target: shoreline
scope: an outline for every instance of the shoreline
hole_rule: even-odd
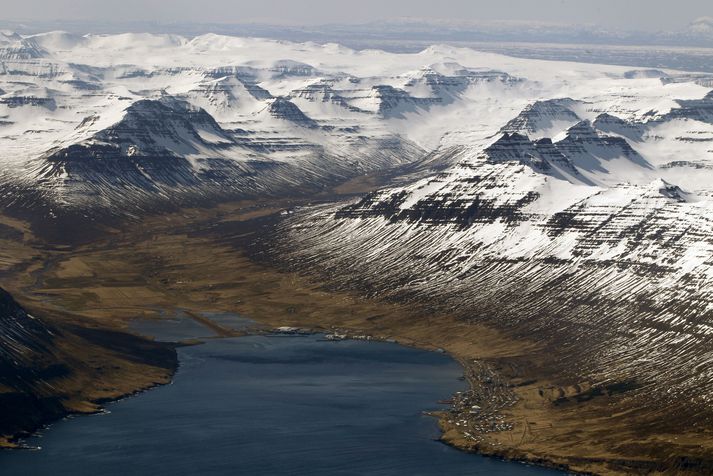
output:
[[[186,345],[199,345],[208,340],[260,335],[280,335],[291,336],[324,335],[325,341],[336,342],[347,340],[387,343],[445,355],[458,364],[463,370],[463,378],[467,383],[467,390],[454,394],[449,399],[452,409],[435,411],[423,410],[423,414],[435,418],[440,432],[439,441],[460,451],[499,460],[558,470],[571,474],[595,474],[595,473],[575,471],[570,466],[545,459],[531,459],[515,455],[508,451],[501,451],[476,444],[469,438],[463,438],[463,433],[449,423],[449,419],[457,418],[465,412],[465,408],[458,411],[453,403],[458,397],[480,388],[468,375],[473,366],[464,359],[428,342],[419,342],[403,338],[398,335],[389,336],[365,334],[363,329],[336,327],[326,328],[320,325],[313,327],[292,327],[283,322],[268,321],[272,327],[242,331],[230,329],[214,323],[206,324],[210,319],[199,315],[197,311],[188,311],[181,309],[189,318],[216,332],[216,336],[191,338],[187,341],[198,340],[194,343],[185,341],[174,342],[177,346]],[[266,323],[249,316],[241,316],[260,325],[266,325]],[[216,326],[221,332],[215,331]]]
[[[651,457],[665,441],[671,458],[683,458],[693,466],[690,474],[705,474],[709,463],[704,449],[691,451],[689,441],[700,441],[700,432],[682,436],[680,442],[669,443],[653,432],[650,440],[630,433],[637,420],[612,421],[609,417],[621,400],[620,395],[594,395],[590,398],[579,398],[587,388],[582,385],[566,386],[567,382],[557,382],[548,371],[548,359],[553,358],[538,343],[515,338],[481,324],[469,323],[443,312],[429,312],[414,305],[361,297],[358,293],[328,288],[328,281],[291,272],[271,264],[246,245],[264,232],[264,222],[274,220],[281,210],[301,203],[241,202],[205,209],[185,209],[181,213],[149,217],[140,224],[131,224],[121,230],[111,229],[101,238],[66,251],[43,250],[42,255],[33,254],[28,266],[44,263],[29,283],[26,273],[13,275],[8,288],[41,317],[62,311],[61,318],[79,325],[126,331],[129,320],[160,317],[157,309],[180,308],[195,312],[233,312],[273,327],[286,326],[315,328],[328,333],[343,329],[429,350],[442,349],[471,371],[474,360],[490,367],[517,397],[514,405],[496,409],[513,427],[485,433],[487,441],[475,445],[444,424],[443,441],[458,449],[572,471],[601,474],[626,474],[660,468],[677,468],[680,460]],[[483,387],[478,378],[469,381],[472,393]],[[563,393],[562,404],[552,402]]]
[[[349,335],[353,330],[346,328],[334,328],[328,329],[320,327],[293,328],[289,326],[283,326],[245,331],[234,330],[213,322],[208,318],[199,315],[197,311],[181,310],[190,318],[216,333],[210,337],[192,337],[177,341],[161,339],[135,331],[130,332],[141,338],[174,346],[175,348],[205,344],[209,340],[219,340],[262,335],[307,336],[325,335],[325,341],[337,343],[344,340],[387,343],[445,355],[456,363],[463,369],[464,379],[468,383],[467,388],[473,389],[472,383],[466,376],[468,367],[462,360],[440,348],[436,348],[427,344],[401,340],[397,337],[386,337],[367,334]],[[136,398],[159,387],[172,384],[180,367],[180,359],[176,358],[176,365],[167,382],[154,383],[146,387],[114,397],[109,397],[92,401],[99,407],[95,410],[70,412],[59,418],[50,420],[42,424],[41,428],[12,438],[13,446],[0,446],[0,451],[41,451],[42,447],[25,445],[24,440],[36,437],[40,437],[59,421],[67,420],[77,417],[101,414],[108,411],[103,405],[118,403],[125,399]],[[573,473],[567,467],[544,461],[535,461],[524,459],[512,458],[497,452],[487,452],[455,444],[446,437],[448,427],[443,425],[448,417],[453,414],[453,410],[423,410],[423,414],[434,418],[440,433],[438,441],[464,452],[504,461],[567,471],[571,474],[586,474],[584,473]],[[450,401],[463,392],[458,392],[449,399]],[[339,335],[334,339],[328,337],[333,335]],[[261,325],[260,321],[255,320],[256,324]],[[157,322],[164,318],[156,318]],[[250,316],[245,318],[253,320]]]
[[[171,384],[175,375],[175,371],[169,382],[157,383],[125,394],[114,397],[108,397],[92,402],[99,406],[96,410],[82,411],[71,411],[58,418],[48,419],[37,429],[20,433],[9,438],[0,438],[0,452],[5,451],[39,451],[43,447],[31,446],[24,444],[25,440],[37,437],[41,437],[46,431],[50,431],[53,425],[61,421],[68,420],[76,417],[98,415],[107,413],[106,408],[102,405],[117,403],[130,398],[138,397],[143,394],[162,386]]]

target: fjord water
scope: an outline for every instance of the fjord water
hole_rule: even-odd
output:
[[[36,475],[70,476],[85,475],[279,475],[543,475],[557,472],[460,452],[434,440],[439,436],[435,419],[421,414],[422,410],[439,408],[438,401],[465,387],[460,366],[447,356],[382,342],[349,341],[329,342],[317,335],[301,336],[269,335],[210,340],[204,344],[179,348],[180,368],[173,383],[109,405],[107,414],[77,417],[61,421],[27,443],[43,447],[38,451],[13,451],[0,453],[0,472],[3,476]]]

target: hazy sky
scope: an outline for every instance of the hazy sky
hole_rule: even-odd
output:
[[[594,24],[621,29],[658,30],[665,29],[676,30],[683,29],[694,19],[703,16],[713,16],[713,0],[465,0],[53,0],[1,0],[0,20],[75,20],[128,21],[141,20],[165,22],[182,22],[187,21],[236,23],[253,21],[298,24],[355,23],[409,16],[418,17],[467,20],[530,20],[580,24]]]

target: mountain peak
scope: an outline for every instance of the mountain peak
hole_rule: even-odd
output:
[[[311,128],[317,128],[318,124],[314,120],[310,118],[296,105],[287,98],[283,97],[276,97],[268,106],[268,110],[271,116],[280,119],[285,120],[304,127]]]
[[[599,135],[589,120],[583,120],[570,127],[566,130],[566,136],[576,140],[585,141],[598,139]]]
[[[87,159],[119,159],[129,157],[183,157],[198,153],[201,148],[221,147],[232,142],[230,138],[207,112],[175,97],[165,95],[157,99],[144,99],[135,102],[125,109],[123,115],[119,121],[87,138],[60,149],[50,150],[47,158],[51,161],[83,161]]]
[[[22,36],[17,33],[17,32],[9,30],[0,30],[0,45],[4,42],[16,42],[22,40]]]
[[[595,129],[603,132],[623,136],[634,141],[641,141],[644,134],[644,127],[640,124],[632,123],[608,113],[603,113],[598,115],[592,124]]]
[[[682,203],[695,201],[693,195],[684,191],[678,186],[668,182],[662,178],[658,178],[649,184],[648,188],[652,191],[669,199]]]
[[[501,130],[504,132],[514,132],[526,134],[535,137],[552,136],[576,123],[582,119],[569,108],[577,102],[568,98],[557,98],[559,99],[541,100],[535,101],[524,108],[519,115],[508,122]]]
[[[30,39],[25,38],[15,33],[0,34],[0,60],[30,60],[44,57],[48,54],[43,48]]]

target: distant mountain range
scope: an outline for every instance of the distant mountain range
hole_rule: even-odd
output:
[[[494,148],[497,131],[508,133],[511,140],[521,134],[551,137],[571,126],[567,140],[527,145],[530,154],[566,153],[565,143],[597,136],[593,128],[620,135],[598,139],[597,150],[611,149],[603,155],[627,154],[647,177],[656,169],[625,142],[644,142],[645,133],[682,120],[709,121],[711,113],[705,88],[713,83],[709,75],[610,67],[558,66],[562,72],[553,78],[540,62],[519,60],[447,46],[431,47],[413,55],[372,51],[360,52],[334,44],[302,44],[212,35],[194,37],[142,34],[88,35],[54,32],[27,36],[14,33],[0,34],[0,135],[5,165],[0,173],[0,185],[8,191],[0,200],[7,207],[42,209],[49,218],[64,210],[87,208],[121,213],[166,204],[208,202],[223,198],[310,193],[366,172],[410,164],[454,141],[453,147]],[[600,156],[564,156],[559,160],[542,162],[589,185],[602,183],[601,170],[609,170]],[[594,84],[594,91],[569,91],[572,79],[576,85]],[[700,150],[701,137],[685,143]],[[661,137],[678,148],[680,139]],[[671,176],[682,167],[661,169]]]
[[[535,21],[474,21],[408,17],[388,19],[369,23],[331,24],[308,26],[251,22],[233,24],[227,23],[199,23],[175,22],[169,23],[143,22],[49,21],[39,22],[0,21],[0,28],[25,34],[33,34],[54,30],[62,30],[79,33],[109,34],[131,32],[145,32],[197,36],[210,32],[218,34],[265,37],[295,41],[338,42],[349,45],[378,41],[434,43],[439,42],[518,42],[579,44],[713,47],[713,18],[704,16],[695,19],[685,28],[678,30],[647,31],[641,30],[608,28],[593,24],[570,24]]]

